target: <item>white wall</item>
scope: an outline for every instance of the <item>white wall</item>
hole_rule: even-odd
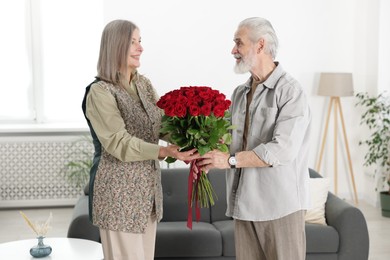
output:
[[[389,74],[390,64],[390,17],[389,13],[390,7],[390,1],[386,0],[380,0],[379,7],[380,7],[379,18],[380,23],[379,26],[379,46],[378,55],[379,63],[378,70],[378,91],[386,91],[384,90],[390,91],[390,78]]]
[[[378,53],[379,39],[386,38],[384,30],[386,20],[390,10],[389,5],[383,0],[297,0],[293,1],[285,0],[266,1],[244,0],[239,1],[223,0],[200,0],[196,1],[182,0],[146,0],[140,1],[104,0],[105,23],[114,19],[129,19],[140,27],[144,50],[140,72],[150,78],[160,95],[171,89],[186,85],[207,85],[217,89],[230,96],[235,87],[246,80],[249,75],[236,75],[233,71],[234,60],[230,53],[233,46],[233,35],[238,23],[245,18],[252,16],[260,16],[270,20],[279,36],[280,50],[277,59],[289,73],[293,75],[302,85],[309,97],[313,114],[312,151],[310,167],[314,168],[318,154],[328,99],[316,95],[318,81],[320,72],[353,72],[355,92],[366,91],[374,94],[378,88]],[[359,126],[360,110],[354,107],[356,101],[353,96],[341,99],[342,101],[359,198],[375,203],[376,195],[365,174],[365,170],[362,166],[364,148],[357,145],[365,131]],[[345,153],[341,149],[339,163],[339,195],[348,199],[352,198]],[[329,133],[328,142],[321,172],[325,176],[333,177],[333,135]],[[389,79],[389,73],[382,72],[381,82]],[[389,64],[388,60],[381,63],[381,72]],[[378,29],[382,28],[381,38]],[[382,46],[382,52],[386,52]]]

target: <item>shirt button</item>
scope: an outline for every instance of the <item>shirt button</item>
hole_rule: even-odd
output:
[[[233,193],[236,193],[236,190],[232,190]]]

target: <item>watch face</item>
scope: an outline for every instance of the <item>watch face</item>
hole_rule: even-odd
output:
[[[233,156],[232,155],[229,159],[229,164],[232,165],[236,165],[237,162],[235,157]]]

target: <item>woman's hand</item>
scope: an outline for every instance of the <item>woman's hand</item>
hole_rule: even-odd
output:
[[[160,147],[159,156],[159,158],[171,157],[175,158],[179,160],[186,161],[190,161],[201,158],[199,154],[195,148],[188,151],[180,152],[180,147],[176,145],[169,145],[166,147]]]

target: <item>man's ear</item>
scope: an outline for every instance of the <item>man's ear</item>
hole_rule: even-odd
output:
[[[264,49],[265,42],[263,38],[260,38],[257,43],[257,53],[261,53],[259,52]]]

